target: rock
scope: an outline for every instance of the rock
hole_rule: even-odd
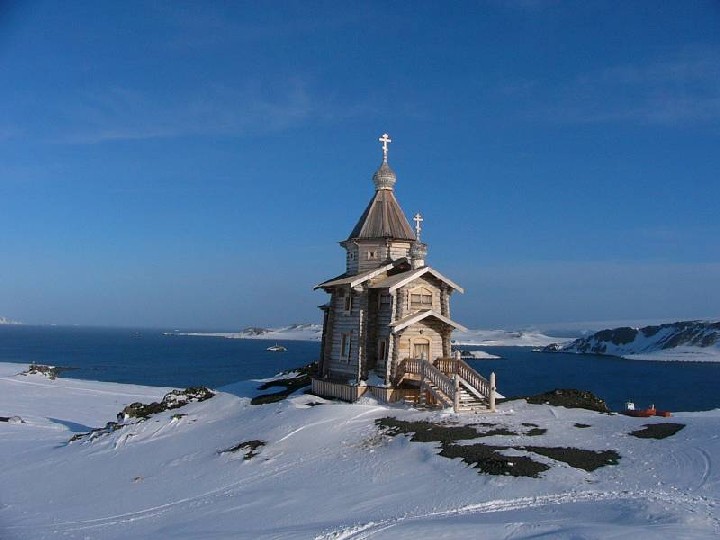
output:
[[[147,418],[151,415],[178,408],[192,402],[199,402],[204,401],[214,396],[214,392],[205,387],[189,387],[184,390],[175,389],[165,395],[160,403],[156,402],[145,404],[138,402],[133,403],[125,407],[118,415],[118,422],[124,421],[130,418]]]
[[[54,366],[35,364],[31,364],[27,370],[21,373],[21,375],[32,375],[39,374],[44,376],[50,379],[54,379],[58,376],[61,369]]]
[[[556,389],[552,391],[525,398],[528,403],[533,404],[547,404],[555,406],[562,406],[568,408],[578,408],[607,413],[611,412],[605,401],[588,391],[584,391],[573,389]]]

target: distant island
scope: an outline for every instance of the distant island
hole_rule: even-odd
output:
[[[322,325],[313,323],[297,323],[277,328],[266,328],[253,326],[247,327],[238,332],[168,332],[167,335],[201,336],[208,337],[220,337],[232,339],[248,339],[300,341],[321,341],[322,335]],[[511,346],[544,347],[552,343],[556,343],[562,338],[550,337],[537,332],[527,331],[485,330],[468,330],[462,332],[458,331],[454,332],[452,338],[453,345],[464,346]]]
[[[237,332],[167,332],[166,335],[201,336],[204,337],[219,337],[231,339],[248,339],[302,341],[321,341],[322,335],[322,325],[311,323],[298,323],[278,328],[266,328],[253,326],[247,327]]]
[[[606,355],[638,360],[673,361],[720,362],[720,321],[684,321],[638,328],[624,327],[603,330],[586,337],[580,338],[568,343],[554,343],[547,346],[543,352],[552,352]]]
[[[4,317],[0,316],[0,325],[18,325],[22,324],[21,322],[17,321]]]

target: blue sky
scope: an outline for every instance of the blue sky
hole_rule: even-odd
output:
[[[470,327],[520,327],[577,321],[693,318],[720,316],[720,182],[720,2],[487,0],[476,2],[2,2],[0,12],[0,314],[23,322],[227,329],[320,320],[319,306],[326,298],[312,286],[343,271],[343,253],[337,242],[346,238],[374,191],[370,177],[381,161],[379,134],[391,134],[390,162],[399,177],[395,192],[406,213],[423,212],[429,263],[467,289],[453,299],[454,318]]]

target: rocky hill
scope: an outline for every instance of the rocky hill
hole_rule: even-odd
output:
[[[587,337],[580,338],[566,344],[552,344],[544,349],[548,352],[585,353],[618,356],[631,359],[654,360],[720,361],[720,322],[700,321],[683,321],[674,323],[636,328],[625,327],[603,330]]]

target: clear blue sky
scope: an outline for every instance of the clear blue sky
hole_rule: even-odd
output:
[[[0,315],[32,323],[218,328],[319,321],[324,294],[312,291],[313,285],[344,270],[343,253],[337,242],[346,238],[374,191],[370,177],[382,159],[378,135],[391,134],[390,161],[398,176],[396,193],[406,213],[423,212],[429,263],[467,290],[454,298],[453,318],[471,327],[513,327],[590,320],[709,317],[720,315],[720,1],[484,1],[444,2],[0,2]]]

